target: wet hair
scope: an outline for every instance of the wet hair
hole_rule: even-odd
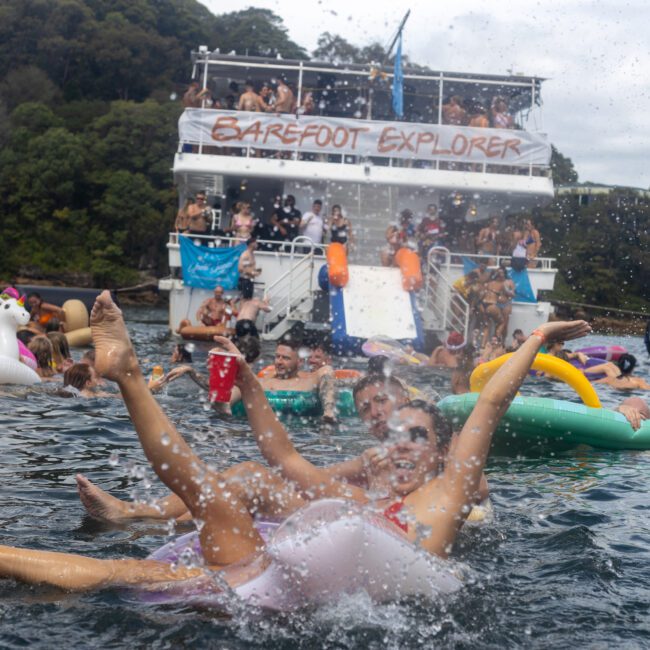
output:
[[[83,390],[88,382],[92,379],[92,371],[90,365],[83,363],[75,363],[67,370],[65,372],[63,376],[63,386],[71,386],[79,390]]]
[[[381,386],[390,385],[398,389],[403,392],[406,398],[408,395],[408,390],[400,378],[391,374],[387,375],[377,372],[375,373],[370,373],[359,379],[353,387],[353,397],[355,401],[359,393],[365,389],[372,386]]]
[[[513,336],[520,335],[518,334],[523,335],[523,331],[522,330],[518,328],[513,331]]]
[[[436,435],[436,440],[439,447],[448,448],[453,434],[452,428],[450,424],[438,407],[431,403],[421,399],[415,399],[399,407],[398,411],[409,408],[421,411],[429,415],[431,418],[433,429]]]
[[[55,331],[53,332],[48,332],[47,337],[51,342],[53,350],[53,357],[57,357],[62,361],[71,357],[69,345],[66,337],[63,333]]]
[[[29,350],[34,354],[39,369],[46,370],[51,370],[51,366],[53,359],[53,347],[51,342],[45,335],[38,335],[31,340],[28,346]]]
[[[31,330],[27,330],[23,329],[18,331],[16,335],[19,340],[25,345],[28,346],[31,341],[37,334]]]
[[[276,347],[282,346],[286,346],[297,352],[303,343],[302,337],[300,337],[293,335],[289,332],[281,337],[276,343]]]
[[[254,363],[259,357],[261,353],[261,346],[259,337],[247,334],[237,338],[234,341],[236,346],[244,356],[245,359],[248,364]]]
[[[88,361],[90,365],[94,366],[95,364],[95,352],[94,348],[91,348],[84,353],[82,357],[82,360],[86,360]]]
[[[49,319],[45,325],[45,330],[46,334],[52,333],[56,333],[60,332],[60,328],[61,324],[58,318],[53,317]]]
[[[382,355],[377,355],[369,358],[367,368],[368,374],[387,375],[391,373],[386,371],[388,370],[387,366],[390,362],[389,357]]]
[[[192,355],[189,350],[187,350],[184,344],[180,343],[176,345],[176,351],[180,356],[180,361],[183,363],[192,363]],[[94,350],[93,353],[94,356]]]
[[[627,376],[631,374],[636,366],[637,360],[635,356],[627,353],[620,355],[617,364],[622,374],[619,377]]]

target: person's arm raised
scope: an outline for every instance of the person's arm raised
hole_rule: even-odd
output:
[[[269,404],[258,378],[240,356],[238,376],[236,380],[252,431],[263,456],[272,467],[278,467],[286,478],[296,483],[303,492],[307,493],[310,498],[344,497],[366,502],[365,492],[361,489],[338,482],[325,470],[312,464],[297,451],[284,427],[278,419]],[[237,348],[225,337],[213,337],[216,343],[229,352],[239,354]]]
[[[541,325],[500,368],[483,389],[473,410],[462,429],[457,442],[447,459],[442,477],[433,480],[421,487],[412,502],[418,521],[425,524],[432,523],[431,535],[422,541],[423,546],[434,553],[444,555],[469,511],[472,498],[479,488],[482,473],[490,447],[493,433],[523,382],[542,344],[563,340],[570,340],[587,335],[592,330],[585,321],[551,322]],[[435,490],[435,509],[431,508],[433,490]]]

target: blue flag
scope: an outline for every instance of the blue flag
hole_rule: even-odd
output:
[[[186,286],[212,290],[219,284],[226,290],[233,290],[237,288],[239,278],[238,265],[239,258],[246,248],[244,244],[229,248],[213,248],[202,245],[196,245],[190,236],[179,236],[181,255],[183,281]]]
[[[402,35],[400,32],[394,65],[394,74],[392,90],[392,104],[394,112],[397,117],[403,117],[403,81],[402,58]]]

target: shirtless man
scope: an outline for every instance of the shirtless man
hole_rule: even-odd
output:
[[[462,106],[462,98],[459,96],[452,96],[450,99],[448,104],[444,104],[442,108],[442,124],[460,126],[467,124],[467,113]]]
[[[196,321],[207,327],[211,327],[224,324],[227,316],[228,303],[224,298],[224,290],[222,286],[218,285],[214,288],[213,296],[203,301],[196,313]],[[180,334],[180,330],[187,326],[193,325],[187,318],[181,321],[176,332]]]
[[[206,196],[204,192],[198,192],[195,198],[195,202],[187,207],[187,226],[189,235],[207,235],[210,225],[208,220],[209,210]]]
[[[278,78],[276,84],[275,92],[276,100],[272,110],[277,113],[291,113],[294,105],[294,94],[283,78]]]
[[[254,290],[254,278],[260,275],[262,270],[256,267],[256,263],[254,253],[257,247],[257,241],[253,236],[246,241],[246,249],[239,258],[238,267],[239,277],[238,288],[241,292],[241,296],[243,300],[249,300],[253,298]]]
[[[240,97],[238,104],[237,109],[242,111],[257,112],[263,112],[267,111],[267,106],[261,97],[255,92],[253,81],[245,81],[245,90]]]
[[[462,334],[455,332],[451,332],[448,337],[446,343],[434,349],[429,360],[428,365],[432,366],[453,368],[457,367],[458,363],[457,355],[464,347],[466,343]]]

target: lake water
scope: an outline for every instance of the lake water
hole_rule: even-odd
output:
[[[579,449],[547,455],[492,456],[487,468],[496,515],[493,523],[461,535],[453,557],[471,567],[471,577],[459,594],[444,602],[374,605],[361,595],[347,597],[330,607],[292,617],[275,616],[226,618],[194,608],[149,606],[124,601],[116,590],[76,595],[0,581],[0,647],[214,647],[241,648],[350,647],[393,648],[416,647],[494,648],[515,647],[650,647],[650,499],[650,452],[614,452]],[[152,498],[163,493],[160,485],[148,467],[122,402],[116,399],[71,400],[53,396],[46,389],[11,388],[0,399],[0,543],[103,557],[143,557],[169,539],[168,525],[143,522],[112,526],[88,518],[77,497],[73,475],[80,471],[118,497]],[[260,457],[244,422],[223,422],[206,411],[200,389],[183,378],[159,399],[174,422],[202,456],[220,467]],[[351,419],[331,436],[323,436],[313,422],[291,424],[292,436],[304,454],[322,464],[355,455],[371,443],[359,420]],[[147,370],[161,361],[166,368],[174,342],[166,331],[164,311],[137,309],[126,313],[139,357]],[[639,374],[650,377],[648,358],[640,338],[591,337],[584,344],[616,343],[626,345],[640,360]],[[434,372],[408,372],[408,381],[423,389],[433,386],[444,396],[448,383]],[[569,388],[543,382],[528,383],[521,392],[574,399]],[[621,397],[607,388],[597,388],[605,405],[615,405]],[[194,365],[201,369],[207,348],[198,346]]]

